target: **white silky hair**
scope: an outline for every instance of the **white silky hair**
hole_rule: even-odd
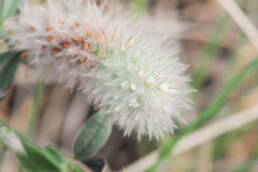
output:
[[[20,13],[16,16],[6,22],[5,25],[10,33],[8,37],[10,47],[17,51],[23,51],[29,64],[33,66],[36,73],[47,81],[56,81],[64,83],[70,88],[79,83],[80,87],[86,98],[93,100],[96,106],[102,111],[109,114],[113,122],[125,131],[125,135],[129,135],[135,130],[139,140],[144,135],[158,139],[163,136],[164,131],[173,133],[176,127],[176,121],[183,122],[182,113],[186,110],[191,108],[192,101],[188,96],[194,91],[189,85],[189,76],[185,74],[187,66],[180,62],[178,56],[178,46],[169,44],[166,37],[153,33],[150,28],[145,27],[144,19],[137,21],[128,14],[121,10],[117,11],[110,9],[106,9],[92,2],[80,0],[53,1],[49,0],[46,4],[34,5],[25,0],[20,8]]]

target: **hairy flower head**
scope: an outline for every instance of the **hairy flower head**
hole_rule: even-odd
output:
[[[177,48],[168,48],[167,39],[159,36],[155,36],[145,25],[142,21],[136,22],[127,15],[120,12],[113,12],[88,1],[78,0],[76,1],[69,0],[65,1],[49,1],[43,5],[32,5],[25,1],[20,9],[20,14],[5,23],[9,31],[9,43],[14,50],[23,51],[21,58],[24,58],[34,67],[37,74],[46,78],[46,80],[57,80],[71,86],[79,83],[82,91],[86,93],[87,97],[93,100],[100,110],[109,113],[112,121],[125,130],[125,136],[136,130],[139,139],[144,134],[158,138],[163,135],[163,131],[172,132],[176,126],[175,121],[183,121],[181,114],[183,110],[190,108],[189,103],[191,102],[187,95],[193,91],[188,85],[189,77],[184,74],[186,66],[179,62],[177,55]]]

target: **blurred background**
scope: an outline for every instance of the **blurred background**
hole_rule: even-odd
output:
[[[192,85],[199,90],[193,96],[195,104],[193,110],[184,115],[190,124],[198,115],[221,91],[232,77],[242,71],[244,67],[257,57],[257,49],[221,4],[219,0],[107,0],[107,7],[123,5],[137,15],[146,17],[154,31],[159,32],[180,43],[180,60],[189,65],[188,71],[192,77]],[[75,90],[69,90],[58,84],[45,85],[36,79],[26,66],[21,64],[15,77],[14,83],[8,91],[7,95],[0,106],[0,120],[4,121],[17,131],[33,139],[36,144],[43,147],[50,144],[58,147],[68,157],[72,155],[72,145],[75,137],[80,128],[95,111],[91,103],[86,101],[80,93]],[[210,139],[188,150],[169,158],[161,164],[157,171],[166,172],[241,172],[249,171],[258,172],[258,124],[256,120],[236,129],[228,131]],[[107,143],[98,154],[97,158],[104,159],[106,164],[113,170],[120,170],[146,156],[153,151],[167,144],[173,136],[168,134],[160,141],[150,140],[146,137],[140,142],[133,136],[129,137],[123,137],[123,132],[114,125],[112,134]],[[227,102],[212,121],[208,122],[204,127],[227,118],[236,113],[254,107],[258,102],[258,70],[255,74],[243,81],[231,94]],[[254,26],[258,27],[258,0],[237,0],[236,2]],[[15,172],[19,170],[19,165],[13,153],[3,151],[0,155],[0,172]],[[187,142],[194,142],[205,135],[198,135]],[[207,130],[206,135],[211,133]]]

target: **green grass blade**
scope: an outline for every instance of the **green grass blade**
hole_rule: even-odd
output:
[[[67,167],[68,165],[68,168],[72,170],[74,172],[85,172],[80,168],[76,165],[76,164],[72,162],[68,162]]]
[[[240,165],[240,166],[232,171],[233,172],[246,172],[251,171],[251,168],[257,163],[258,159],[258,153],[254,154],[256,155],[253,155],[241,164]]]
[[[158,159],[146,172],[151,172],[155,170],[163,160],[170,156],[172,151],[174,147],[178,142],[180,140],[185,136],[193,131],[199,127],[208,120],[215,116],[216,114],[221,108],[227,99],[230,94],[241,82],[246,76],[252,73],[257,69],[258,69],[258,56],[253,62],[244,69],[241,73],[236,76],[226,85],[224,90],[222,92],[215,100],[211,102],[209,106],[201,113],[200,114],[196,120],[191,124],[183,131],[177,135],[175,137],[168,145],[163,148],[162,147],[161,153]]]
[[[30,119],[28,128],[27,135],[29,138],[33,138],[34,137],[37,124],[39,112],[40,110],[40,106],[41,100],[43,95],[44,85],[42,81],[38,81],[35,86],[34,90],[33,101],[32,110],[31,119]]]

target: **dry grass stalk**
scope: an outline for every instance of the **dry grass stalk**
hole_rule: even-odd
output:
[[[239,26],[242,30],[244,32],[255,47],[258,51],[258,32],[255,26],[249,19],[246,15],[236,3],[234,0],[218,0],[219,2],[229,14]]]
[[[258,104],[256,104],[256,105],[252,107],[237,113],[228,117],[224,119],[222,119],[209,125],[196,131],[182,139],[176,146],[174,150],[173,155],[178,155],[191,149],[217,137],[223,134],[241,127],[245,125],[258,119]],[[143,158],[134,163],[126,168],[127,172],[141,172],[145,170],[154,163],[157,159],[159,155],[160,150],[156,150]]]

